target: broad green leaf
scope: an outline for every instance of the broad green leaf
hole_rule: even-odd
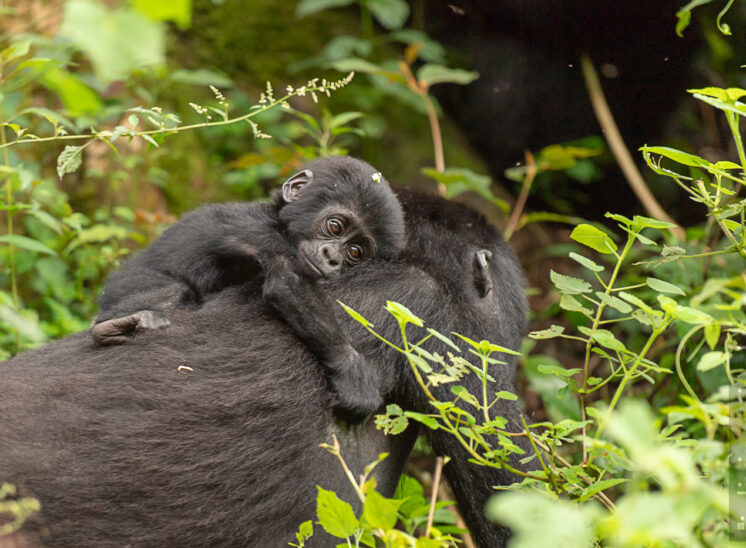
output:
[[[677,286],[668,282],[663,281],[655,278],[648,277],[646,280],[646,284],[652,289],[657,292],[662,293],[676,294],[684,296],[685,292]]]
[[[384,308],[396,318],[399,323],[413,323],[419,327],[423,327],[424,323],[422,319],[413,314],[408,308],[398,303],[388,300]]]
[[[432,368],[427,361],[420,356],[411,352],[406,352],[405,354],[407,358],[417,366],[421,370],[426,373],[432,373]]]
[[[347,6],[351,4],[356,0],[300,0],[296,7],[295,16],[299,18],[330,8]]]
[[[125,79],[133,69],[165,64],[165,43],[163,26],[138,12],[125,7],[111,10],[101,3],[90,0],[70,0],[65,4],[63,20],[59,31],[60,35],[69,38],[75,46],[84,51],[91,60],[98,77],[105,82]]]
[[[187,29],[191,26],[192,4],[192,0],[131,0],[130,4],[134,9],[155,21],[173,21],[183,30]]]
[[[56,68],[45,73],[40,79],[40,83],[44,86],[57,94],[64,105],[69,116],[78,116],[97,113],[104,107],[98,95],[75,75],[63,70]]]
[[[648,228],[661,229],[674,228],[678,225],[639,215],[635,215],[633,218],[633,222],[639,227]]]
[[[57,159],[57,172],[60,179],[66,174],[74,172],[81,166],[82,160],[82,152],[86,145],[78,146],[67,145],[60,154]]]
[[[454,69],[446,67],[442,65],[434,64],[426,64],[417,71],[417,81],[424,82],[428,87],[440,83],[453,83],[463,85],[469,84],[479,77],[478,73],[461,69]]]
[[[697,365],[697,371],[708,371],[724,363],[728,355],[724,352],[718,351],[712,351],[704,354],[701,358]]]
[[[411,419],[416,421],[424,425],[433,430],[437,430],[439,425],[437,419],[420,413],[409,411],[405,411],[404,416]]]
[[[590,292],[592,288],[589,283],[581,279],[568,276],[558,273],[551,269],[550,276],[552,282],[561,293],[573,295]]]
[[[733,103],[742,97],[746,96],[746,89],[738,88],[727,88],[727,89],[715,87],[705,87],[707,88],[695,89],[690,89],[686,91],[692,94],[702,95],[715,98],[727,103]]]
[[[620,214],[611,213],[606,211],[605,217],[610,218],[624,225],[628,226],[632,226],[633,222],[632,220]]]
[[[375,74],[379,74],[385,72],[382,68],[366,60],[352,57],[352,58],[343,59],[331,62],[329,65],[336,70],[347,73],[352,72]]]
[[[591,315],[593,311],[585,306],[572,295],[565,294],[561,297],[559,305],[563,309],[569,311],[578,312],[582,313],[586,315]]]
[[[43,107],[31,107],[23,110],[18,114],[33,114],[42,117],[55,127],[62,126],[75,132],[76,129],[75,125],[66,117],[59,113]]]
[[[561,326],[556,325],[552,325],[550,328],[538,331],[530,332],[528,336],[533,339],[547,339],[554,338],[560,336],[564,332],[565,328]]]
[[[585,335],[588,336],[597,343],[616,352],[622,352],[627,349],[622,342],[617,339],[610,331],[603,329],[599,329],[593,330],[583,326],[579,326],[578,330]]]
[[[599,299],[607,305],[623,314],[628,314],[632,312],[632,307],[628,304],[622,300],[614,296],[605,294],[605,293],[598,291],[596,295]]]
[[[583,503],[599,492],[628,481],[628,479],[622,478],[612,478],[599,481],[585,488],[578,500],[578,502]]]
[[[596,272],[600,272],[605,270],[604,266],[599,265],[593,261],[583,256],[573,252],[569,252],[569,257],[582,265],[586,268],[592,271]]]
[[[612,254],[617,250],[617,246],[607,234],[594,226],[586,224],[579,224],[573,231],[570,236],[574,240],[591,248],[603,254]]]
[[[25,236],[13,234],[7,235],[0,235],[0,242],[8,244],[27,250],[54,256],[58,256],[56,252],[40,242],[31,238]]]
[[[363,4],[383,27],[389,30],[400,29],[406,21],[409,15],[409,6],[407,2],[403,0],[363,0]]]
[[[0,57],[3,61],[7,62],[13,59],[25,56],[30,51],[30,47],[32,43],[32,39],[22,39],[14,42],[0,52]]]
[[[490,176],[478,174],[468,169],[462,168],[447,168],[444,172],[440,172],[432,168],[423,168],[422,172],[427,176],[442,184],[446,187],[446,198],[451,198],[466,192],[473,192],[501,208],[505,213],[510,209],[506,201],[499,198],[492,193],[492,180]]]
[[[655,311],[647,304],[636,296],[626,292],[622,291],[617,294],[621,298],[635,306],[636,306],[649,314],[653,314]]]
[[[501,399],[511,401],[517,401],[518,398],[517,395],[511,392],[502,390],[504,391],[499,391],[494,394],[497,399]]]
[[[303,547],[306,540],[308,540],[313,534],[313,525],[311,519],[302,523],[299,527],[296,537],[299,547]]]
[[[656,146],[654,147],[645,146],[640,149],[650,153],[657,154],[675,161],[683,165],[706,168],[713,165],[708,161],[695,155],[667,147]]]
[[[713,351],[719,340],[721,332],[721,328],[719,324],[715,323],[707,324],[704,329],[705,333],[705,338],[708,345],[711,350]]]
[[[427,331],[436,338],[447,345],[453,349],[457,352],[461,352],[458,346],[446,336],[435,330],[427,327]]]
[[[367,496],[365,502],[362,515],[362,519],[373,528],[378,528],[387,531],[395,526],[397,521],[398,509],[402,502],[398,500],[388,499],[384,497],[375,491],[371,491]]]
[[[358,527],[359,523],[350,504],[339,499],[334,492],[326,490],[317,485],[317,515],[319,523],[324,529],[328,533],[333,536],[341,538],[347,538],[352,536]]]
[[[212,85],[221,88],[230,88],[234,85],[231,79],[225,75],[211,70],[203,69],[190,70],[182,69],[178,69],[170,73],[169,77],[172,81],[186,84],[202,86]]]
[[[358,322],[366,328],[370,327],[374,327],[372,323],[370,322],[357,312],[340,301],[338,299],[337,302],[354,320]]]
[[[455,395],[473,406],[478,409],[480,404],[477,399],[474,395],[470,393],[466,387],[460,385],[456,385],[451,387],[451,392]]]
[[[330,129],[333,129],[345,126],[351,122],[364,116],[364,113],[351,111],[338,114],[333,117],[329,125]]]
[[[542,373],[557,376],[561,378],[568,378],[580,372],[582,370],[578,368],[566,369],[565,368],[553,365],[539,365],[537,369]]]
[[[673,317],[690,324],[699,325],[710,323],[714,321],[710,315],[702,311],[678,304],[672,299],[660,294],[657,297],[662,308]]]

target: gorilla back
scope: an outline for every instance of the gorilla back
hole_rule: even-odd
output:
[[[86,332],[24,354],[0,365],[0,480],[10,482],[42,502],[42,512],[23,529],[24,540],[52,546],[286,546],[300,523],[315,516],[315,484],[331,489],[350,502],[356,500],[336,460],[317,445],[338,434],[346,460],[355,473],[385,450],[391,454],[376,470],[378,489],[390,497],[415,435],[382,436],[369,421],[349,430],[337,424],[331,412],[331,392],[318,361],[260,300],[260,284],[222,291],[197,310],[181,310],[168,330],[144,332],[133,342],[117,347],[98,347]],[[408,251],[396,259],[379,261],[360,272],[350,271],[325,285],[326,292],[364,314],[389,340],[398,340],[398,326],[381,307],[388,298],[403,303],[443,334],[456,331],[516,349],[523,331],[525,305],[520,271],[510,251],[474,212],[439,199],[405,192],[398,194],[407,215]],[[435,449],[455,458],[445,469],[467,523],[480,546],[492,548],[504,544],[506,532],[485,520],[482,508],[494,485],[510,483],[514,478],[502,471],[469,465],[464,451],[438,432],[430,433]],[[312,318],[318,322],[338,322],[359,350],[380,373],[385,400],[422,412],[430,412],[404,359],[368,334],[337,306],[328,317]],[[496,371],[496,389],[512,389],[512,366]],[[519,409],[508,401],[492,410],[517,422]],[[309,546],[333,546],[337,544],[317,528]]]

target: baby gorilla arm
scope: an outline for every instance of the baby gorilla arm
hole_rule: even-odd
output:
[[[122,269],[113,275],[107,284],[99,302],[99,314],[92,329],[92,336],[100,345],[122,344],[138,330],[168,326],[167,311],[176,307],[200,304],[206,294],[253,279],[260,272],[259,263],[265,255],[287,251],[287,241],[277,227],[276,213],[272,205],[257,203],[237,203],[205,206],[187,215],[147,248],[126,263]]]
[[[293,262],[282,256],[275,256],[266,264],[266,277],[263,288],[263,295],[306,345],[318,356],[337,399],[334,406],[338,416],[352,423],[359,423],[379,409],[383,402],[379,389],[379,382],[375,367],[352,346],[331,313],[333,304],[325,293],[307,278],[299,273]]]

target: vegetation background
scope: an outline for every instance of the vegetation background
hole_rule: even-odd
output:
[[[529,274],[533,334],[525,341],[520,391],[531,422],[525,425],[538,471],[487,510],[517,532],[510,546],[743,546],[746,504],[736,488],[744,478],[743,404],[746,358],[746,240],[743,189],[746,165],[740,120],[744,117],[744,6],[731,0],[674,1],[638,9],[615,2],[560,3],[544,8],[508,0],[491,4],[385,0],[158,0],[24,0],[0,3],[0,209],[4,226],[0,243],[0,359],[89,327],[104,278],[130,253],[146,245],[182,213],[208,201],[260,199],[305,160],[322,155],[351,153],[379,167],[392,182],[424,188],[468,202],[505,230]],[[427,525],[429,504],[419,483],[407,479],[391,501],[360,488],[369,510],[356,517],[332,494],[319,494],[348,518],[337,524],[321,513],[318,523],[350,546],[370,544],[375,535],[391,546],[444,546],[463,533],[444,502]],[[433,415],[414,416],[391,407],[379,424],[394,432],[411,419],[458,435],[482,465],[499,466],[517,448],[488,415],[489,401],[464,395],[454,386],[453,402],[435,402]],[[459,381],[453,364],[425,352],[410,360],[424,374],[423,383]],[[5,498],[13,487],[0,487],[0,511],[18,516],[4,528],[16,527],[35,505]],[[409,470],[431,489],[430,460],[418,458]],[[473,343],[485,369],[497,346]],[[398,322],[417,322],[416,312],[391,308]],[[656,76],[661,61],[674,67],[670,79]],[[297,544],[312,531],[304,523]]]

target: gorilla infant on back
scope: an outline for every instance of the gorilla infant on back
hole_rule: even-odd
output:
[[[434,197],[401,190],[396,192],[405,212],[407,248],[393,257],[376,257],[360,269],[344,269],[331,278],[311,279],[291,268],[290,275],[268,272],[265,278],[205,295],[201,307],[177,307],[168,312],[170,328],[140,332],[131,344],[101,347],[85,332],[16,357],[0,366],[0,417],[0,476],[41,501],[42,513],[28,522],[21,534],[28,542],[53,546],[286,546],[300,523],[315,517],[315,484],[334,491],[351,503],[356,499],[336,460],[317,446],[337,434],[346,460],[355,474],[384,451],[391,454],[376,470],[379,491],[390,497],[417,432],[413,427],[400,436],[382,436],[369,420],[351,428],[339,424],[330,410],[338,388],[327,389],[325,357],[304,341],[311,334],[338,354],[373,372],[383,401],[422,413],[431,411],[405,359],[366,332],[331,301],[340,299],[370,320],[384,337],[399,341],[398,327],[382,308],[387,298],[407,305],[430,326],[444,333],[455,331],[517,349],[526,322],[522,277],[512,252],[478,213]],[[444,470],[472,535],[482,548],[503,546],[507,532],[486,520],[482,510],[495,485],[511,484],[515,478],[506,471],[470,465],[466,451],[442,432],[427,432],[436,451],[453,457]],[[515,360],[505,356],[510,366],[497,366],[489,391],[511,390]],[[506,417],[510,428],[519,423],[520,411],[513,401],[501,400],[490,412]],[[333,546],[338,543],[317,528],[308,546]],[[466,376],[461,382],[473,393],[482,388],[475,376]],[[449,386],[433,388],[437,398],[449,399]],[[446,353],[435,340],[430,350]]]

